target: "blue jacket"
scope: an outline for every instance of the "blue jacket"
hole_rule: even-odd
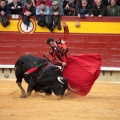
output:
[[[36,11],[36,15],[40,15],[40,13],[38,12],[43,11],[44,13],[44,15],[49,15],[49,8],[50,7],[46,6],[44,12],[39,5],[38,7],[37,5]]]
[[[0,12],[3,11],[6,13],[4,14],[9,14],[9,5],[8,7],[7,3],[3,9],[0,4]],[[0,14],[1,16],[1,12]]]

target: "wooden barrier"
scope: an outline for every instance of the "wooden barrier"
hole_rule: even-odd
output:
[[[120,18],[107,18],[109,17],[100,18],[94,17],[96,18],[89,18],[81,19],[77,17],[62,17],[61,20],[66,20],[70,30],[70,33],[66,42],[69,48],[71,56],[72,55],[81,54],[94,53],[98,53],[101,55],[102,63],[102,67],[120,67]],[[31,20],[31,24],[33,21],[33,26],[36,28],[34,28],[29,32],[21,31],[20,28],[22,25],[21,17],[20,15],[18,19],[12,19],[10,15],[10,19],[11,25],[5,28],[3,28],[0,24],[0,64],[3,65],[13,65],[20,56],[24,55],[28,52],[36,55],[42,57],[43,53],[49,56],[48,54],[49,48],[50,47],[46,45],[46,40],[48,37],[52,37],[55,39],[57,39],[62,36],[63,32],[63,30],[59,31],[56,28],[52,34],[47,28],[42,28],[38,26],[37,27],[37,22],[34,16]],[[80,23],[80,27],[78,28],[74,25],[76,20],[79,20]]]

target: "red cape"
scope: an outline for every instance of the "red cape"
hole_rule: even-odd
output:
[[[87,95],[89,92],[96,79],[97,79],[100,73],[101,62],[100,55],[98,54],[79,54],[81,55],[74,56],[70,56],[67,61],[67,64],[63,70],[63,74],[68,80],[69,85],[74,89],[76,89],[78,94],[83,95]]]

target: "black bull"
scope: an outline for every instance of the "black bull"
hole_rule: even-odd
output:
[[[29,54],[24,56],[23,56],[19,58],[15,64],[15,74],[17,79],[16,82],[21,90],[22,93],[21,97],[26,98],[24,97],[30,96],[33,90],[37,91],[38,92],[45,92],[46,95],[51,95],[52,93],[52,92],[57,96],[63,96],[65,91],[68,87],[68,85],[67,81],[65,77],[63,77],[61,70],[56,66],[49,61],[45,59],[40,58]],[[47,64],[43,66],[38,68],[39,69],[30,74],[25,74],[25,72],[31,68],[32,68],[44,62],[47,62]],[[21,84],[23,77],[28,84],[27,92],[26,93]]]

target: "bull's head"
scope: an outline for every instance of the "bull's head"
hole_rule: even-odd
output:
[[[57,81],[54,83],[53,88],[53,93],[57,96],[63,96],[65,92],[65,91],[68,87],[68,85],[67,81],[65,77],[57,77]]]

